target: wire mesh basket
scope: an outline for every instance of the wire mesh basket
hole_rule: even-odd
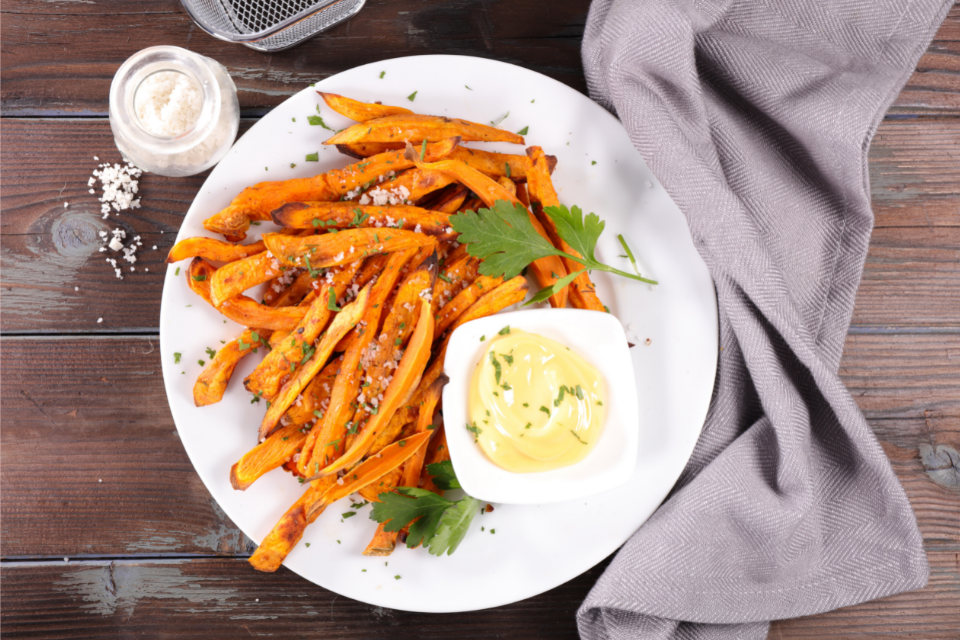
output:
[[[200,28],[217,38],[232,42],[237,42],[259,51],[273,52],[289,48],[351,17],[360,11],[366,0],[181,0],[184,7]]]

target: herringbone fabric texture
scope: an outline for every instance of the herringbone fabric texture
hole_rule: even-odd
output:
[[[769,620],[808,615],[924,586],[929,572],[915,517],[884,453],[837,373],[872,228],[867,161],[869,142],[890,103],[909,76],[952,2],[947,0],[593,0],[582,52],[591,96],[618,114],[633,142],[687,218],[695,244],[714,277],[719,303],[721,348],[716,389],[702,437],[671,496],[620,551],[577,614],[582,637],[587,638],[765,639]]]

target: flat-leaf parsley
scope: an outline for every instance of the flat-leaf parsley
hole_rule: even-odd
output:
[[[656,281],[623,271],[599,262],[595,256],[596,244],[606,225],[594,212],[584,216],[582,210],[575,206],[570,209],[563,205],[548,207],[544,210],[554,221],[559,236],[581,256],[575,256],[554,247],[535,230],[525,206],[500,200],[490,209],[482,208],[475,212],[464,212],[451,217],[450,224],[460,235],[459,242],[467,244],[468,254],[483,260],[478,271],[483,275],[491,277],[502,277],[507,280],[517,276],[529,264],[539,259],[553,255],[561,256],[582,264],[584,269],[574,272],[543,289],[526,304],[543,301],[568,285],[583,271],[604,271],[651,284],[657,284]]]

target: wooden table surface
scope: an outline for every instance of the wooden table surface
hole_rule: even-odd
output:
[[[579,51],[589,0],[371,0],[355,19],[289,51],[270,55],[215,40],[196,27],[176,0],[3,0],[1,116],[2,216],[0,220],[2,368],[2,515],[2,633],[5,638],[209,638],[417,638],[424,637],[575,638],[574,613],[607,562],[539,597],[501,608],[464,614],[424,615],[375,608],[323,590],[284,569],[270,575],[254,572],[245,561],[254,546],[221,511],[196,475],[178,439],[164,393],[158,350],[158,322],[164,257],[204,176],[183,179],[143,176],[143,208],[103,222],[85,183],[99,159],[118,162],[106,115],[111,76],[126,58],[143,47],[164,44],[188,48],[224,63],[238,86],[245,127],[305,85],[360,64],[405,55],[446,53],[481,56],[529,67],[585,92]],[[918,452],[922,444],[960,448],[960,7],[955,6],[879,130],[872,147],[870,169],[876,225],[840,371],[878,437],[916,511],[931,566],[927,588],[824,614],[773,623],[770,638],[960,638],[960,488],[936,482]],[[98,251],[97,231],[118,225],[145,240],[138,272],[117,281]]]

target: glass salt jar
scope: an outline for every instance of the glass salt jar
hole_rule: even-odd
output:
[[[111,84],[109,104],[109,118],[117,147],[125,157],[143,170],[166,176],[187,176],[199,173],[215,165],[226,155],[235,139],[239,124],[239,108],[236,87],[225,68],[214,60],[175,46],[157,46],[142,50],[131,57],[119,68]]]

